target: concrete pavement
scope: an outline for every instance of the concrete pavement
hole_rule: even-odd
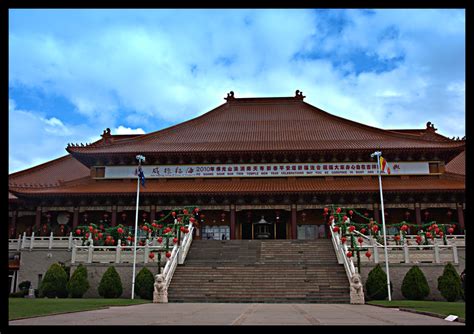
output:
[[[447,321],[439,318],[369,305],[331,304],[242,304],[220,303],[169,303],[167,304],[144,304],[131,306],[115,307],[100,310],[80,312],[10,321],[9,325],[460,325],[464,326],[463,323]]]

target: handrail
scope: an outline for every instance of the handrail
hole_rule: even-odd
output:
[[[194,227],[192,223],[190,223],[188,227],[189,232],[186,234],[180,246],[179,258],[178,259],[178,264],[183,264],[184,262],[193,240],[193,235]]]
[[[178,263],[178,257],[179,249],[177,245],[175,245],[172,250],[171,255],[167,262],[163,271],[161,274],[164,279],[165,287],[168,288]]]
[[[347,249],[347,245],[342,244],[338,233],[333,232],[333,228],[336,226],[333,219],[330,225],[331,230],[331,234],[335,251],[338,256],[339,263],[343,263],[349,283],[351,283],[353,275],[357,273],[352,258],[348,258],[346,254],[347,254],[348,250]]]

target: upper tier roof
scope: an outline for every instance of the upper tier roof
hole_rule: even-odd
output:
[[[446,165],[446,172],[449,173],[457,174],[461,175],[465,175],[466,171],[466,167],[465,162],[466,158],[465,157],[465,151],[463,151],[453,159],[447,164]]]
[[[104,140],[88,146],[68,146],[67,151],[71,153],[92,154],[133,153],[213,152],[300,151],[354,150],[393,149],[446,149],[464,147],[464,141],[456,141],[440,136],[423,136],[396,130],[384,130],[369,126],[332,115],[303,101],[301,96],[294,97],[264,98],[228,98],[226,103],[196,118],[159,131],[118,141]],[[435,129],[428,126],[426,131],[434,133]]]

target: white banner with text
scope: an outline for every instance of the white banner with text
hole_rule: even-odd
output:
[[[245,164],[218,164],[196,165],[168,165],[142,166],[145,178],[176,178],[187,177],[191,178],[212,177],[273,177],[304,176],[337,176],[360,175],[377,175],[377,163],[371,162],[358,162],[350,163],[338,162],[336,163],[293,163]],[[429,175],[429,162],[389,162],[388,165],[391,171],[391,175]],[[106,166],[104,178],[133,178],[137,177],[136,166]]]

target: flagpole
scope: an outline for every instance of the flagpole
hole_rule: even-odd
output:
[[[134,297],[135,276],[136,268],[136,250],[137,242],[138,220],[139,199],[140,183],[140,174],[139,170],[141,166],[141,160],[145,161],[145,157],[137,154],[136,159],[138,160],[137,179],[137,187],[136,208],[135,222],[134,239],[133,266],[132,281],[132,285],[131,298],[133,301]]]
[[[382,187],[381,170],[380,161],[381,153],[380,151],[376,151],[371,155],[373,158],[374,154],[377,158],[378,173],[379,185],[380,196],[381,202],[383,233],[384,245],[384,249],[386,269],[387,280],[388,296],[388,300],[391,301],[390,277],[389,270],[389,261],[387,248],[386,231],[385,220],[384,205]]]

